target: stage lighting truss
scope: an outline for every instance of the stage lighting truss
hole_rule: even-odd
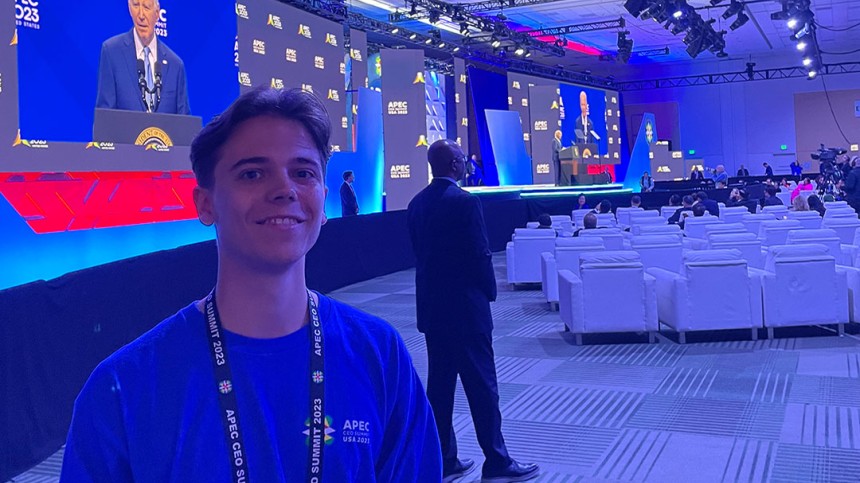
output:
[[[684,34],[683,42],[690,57],[695,58],[703,52],[709,51],[721,58],[727,56],[724,51],[726,45],[724,36],[726,31],[717,32],[713,27],[714,19],[705,21],[699,13],[684,0],[626,0],[624,7],[632,15],[641,19],[652,19],[661,24],[674,35]],[[738,29],[750,19],[743,11],[745,6],[743,2],[732,0],[722,16],[727,19],[735,15],[739,16],[731,25],[732,30]],[[711,0],[711,6],[718,6],[723,0]]]
[[[463,37],[473,38],[476,43],[486,42],[499,45],[493,45],[494,50],[504,46],[521,46],[525,50],[541,52],[553,56],[561,57],[565,56],[565,50],[560,46],[552,42],[545,42],[540,40],[534,35],[524,32],[514,31],[507,26],[507,18],[500,10],[508,4],[499,4],[499,12],[494,18],[478,16],[463,6],[438,0],[408,0],[407,5],[409,5],[408,16],[402,13],[399,15],[389,14],[389,20],[405,21],[426,18],[433,24],[440,22],[449,22],[455,26]],[[487,34],[493,34],[495,38]]]

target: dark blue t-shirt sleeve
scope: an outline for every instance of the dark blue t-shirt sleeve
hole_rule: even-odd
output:
[[[442,468],[441,449],[434,418],[422,384],[417,375],[406,347],[399,335],[395,334],[391,341],[396,347],[392,349],[386,372],[386,392],[388,412],[380,455],[376,465],[377,482],[429,482],[438,483],[442,478]]]
[[[71,424],[67,439],[60,482],[133,482],[129,463],[128,446],[122,415],[121,400],[121,387],[114,371],[107,368],[102,364],[92,374],[76,400]]]

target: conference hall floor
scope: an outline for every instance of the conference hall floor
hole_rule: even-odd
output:
[[[548,312],[539,290],[511,290],[505,282],[505,260],[503,252],[493,257],[499,283],[499,299],[493,306],[495,347],[504,433],[511,455],[520,460],[539,463],[543,471],[537,482],[764,482],[860,482],[860,339],[854,326],[840,339],[830,328],[786,329],[777,332],[775,340],[750,341],[748,332],[689,334],[686,346],[673,342],[671,332],[650,346],[645,335],[586,336],[584,346],[576,346],[571,335],[563,332],[558,312]],[[414,269],[362,282],[334,292],[329,295],[386,319],[401,332],[421,378],[426,379],[427,365],[423,336],[415,329]],[[459,387],[454,416],[461,456],[482,461],[463,392]],[[63,450],[12,482],[57,482]],[[479,470],[465,481],[479,481]]]

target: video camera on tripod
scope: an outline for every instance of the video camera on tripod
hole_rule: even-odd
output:
[[[810,154],[813,160],[817,160],[821,162],[820,173],[824,178],[824,185],[819,187],[819,191],[823,193],[833,193],[837,184],[843,177],[843,170],[836,165],[836,157],[847,153],[847,150],[843,148],[828,148],[821,144],[819,150]]]

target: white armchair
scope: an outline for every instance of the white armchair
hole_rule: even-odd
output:
[[[759,236],[763,246],[782,245],[786,244],[787,235],[789,231],[795,230],[799,230],[803,228],[798,220],[773,220],[761,222]]]
[[[579,271],[580,255],[585,252],[604,251],[604,244],[602,239],[597,237],[574,237],[570,238],[561,238],[556,241],[555,253],[545,252],[541,254],[541,267],[542,291],[546,300],[549,304],[551,310],[557,310],[559,297],[558,292],[558,270],[563,269],[578,273]]]
[[[746,261],[737,249],[687,251],[684,255],[682,271],[674,272],[654,267],[646,271],[657,280],[658,312],[659,320],[679,333],[679,342],[683,344],[686,340],[685,333],[689,331],[733,329],[750,329],[753,341],[758,337],[757,329],[763,327],[761,273],[749,270]]]
[[[646,273],[637,253],[630,251],[607,251],[592,253],[583,253],[580,258],[580,271],[578,275],[569,270],[559,270],[559,303],[560,315],[566,329],[574,333],[578,345],[582,343],[582,333],[631,332],[649,332],[649,340],[654,341],[654,334],[659,328],[657,317],[657,303],[655,279]]]
[[[826,324],[837,324],[841,334],[849,318],[848,290],[846,273],[837,271],[834,257],[829,255],[826,247],[817,244],[773,246],[769,248],[762,281],[763,291],[764,323],[768,330],[768,338],[773,337],[773,328],[778,327]]]
[[[730,223],[726,222],[724,223],[707,225],[704,227],[705,235],[705,240],[709,242],[711,237],[716,234],[737,233],[746,233],[746,229],[742,223]]]
[[[698,217],[688,216],[684,221],[684,232],[687,238],[705,239],[705,226],[713,224],[719,224],[723,223],[718,217],[712,216],[704,216]]]
[[[795,230],[788,233],[786,244],[790,245],[807,244],[813,243],[825,246],[828,250],[828,254],[834,257],[838,265],[852,266],[854,251],[852,246],[848,245],[843,245],[836,231],[832,229],[823,228],[819,229]]]
[[[825,202],[823,203],[826,210],[837,207],[849,207],[847,201],[834,201],[832,202]]]
[[[612,213],[601,213],[597,215],[597,226],[600,227],[613,228],[617,226],[615,215]]]
[[[646,235],[634,236],[631,241],[632,249],[639,253],[642,264],[646,269],[651,268],[661,268],[669,271],[676,272],[680,272],[683,253],[683,245],[680,237],[670,234],[662,235]]]
[[[789,211],[788,216],[788,220],[796,220],[800,222],[804,229],[817,229],[821,228],[822,218],[820,214],[816,211]]]
[[[854,218],[844,217],[828,218],[826,216],[822,223],[822,228],[829,228],[836,231],[842,243],[849,244],[853,243],[856,230],[860,227],[860,219]]]
[[[766,214],[770,214],[779,219],[784,219],[787,215],[789,211],[787,205],[770,205],[762,207],[762,213]]]
[[[742,257],[747,263],[749,267],[760,269],[764,267],[764,258],[762,252],[762,246],[760,240],[753,233],[741,233],[713,234],[709,240],[709,249],[735,249],[739,251]]]
[[[579,232],[579,237],[600,237],[602,240],[607,250],[620,250],[629,249],[629,245],[625,244],[625,239],[621,231],[616,228],[600,228],[596,229],[583,230]]]
[[[838,206],[826,210],[824,216],[825,219],[830,218],[835,218],[839,217],[848,218],[858,218],[857,212],[849,206]]]
[[[790,206],[791,204],[791,193],[788,191],[777,192],[777,197],[782,201],[785,206]]]
[[[672,234],[678,236],[680,240],[684,236],[679,226],[675,224],[670,225],[665,223],[661,224],[636,225],[630,227],[632,236],[645,235]]]
[[[761,223],[764,221],[775,220],[775,216],[772,214],[761,213],[752,214],[744,215],[742,222],[746,228],[747,231],[754,234],[758,236]]]
[[[644,212],[644,209],[641,207],[620,207],[616,209],[615,214],[618,225],[622,227],[627,227],[630,223],[630,217],[632,213],[637,213]]]
[[[583,227],[583,220],[584,216],[594,210],[588,209],[580,209],[578,210],[573,210],[571,214],[571,219],[575,227]]]
[[[743,221],[743,216],[750,213],[748,209],[744,206],[732,206],[720,210],[720,218],[726,223],[739,223]]]
[[[511,285],[526,283],[537,283],[541,282],[540,259],[540,253],[554,250],[556,239],[555,230],[527,228],[523,229],[515,229],[512,241],[507,243],[506,250],[507,272],[508,281]]]

